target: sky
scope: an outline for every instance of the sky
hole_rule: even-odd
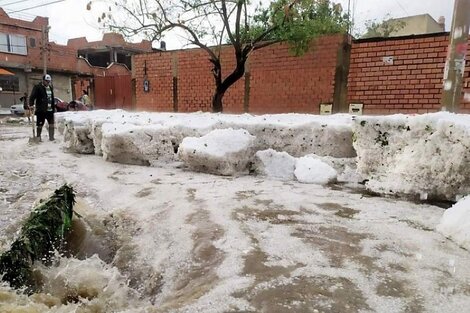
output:
[[[90,41],[100,40],[102,36],[97,20],[99,15],[106,10],[106,0],[99,0],[94,3],[91,12],[86,9],[88,0],[0,0],[0,5],[7,13],[12,11],[25,10],[14,14],[23,19],[31,19],[38,15],[49,17],[50,27],[50,39],[60,44],[66,44],[68,38],[85,37]],[[350,10],[354,16],[356,32],[362,30],[366,21],[371,20],[381,21],[385,16],[400,17],[427,13],[437,20],[440,16],[444,16],[446,20],[446,30],[450,30],[454,0],[428,0],[424,1],[396,0],[335,0],[341,4],[346,12],[349,3]],[[165,38],[168,49],[177,49],[183,47],[183,42],[174,36]],[[37,8],[24,10],[35,6],[41,6]],[[40,5],[50,3],[45,6]]]

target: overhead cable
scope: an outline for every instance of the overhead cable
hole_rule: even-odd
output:
[[[24,11],[36,8],[42,7],[53,4],[66,1],[67,0],[58,0],[56,1],[50,2],[35,6],[14,11],[9,11],[6,13],[10,14]]]

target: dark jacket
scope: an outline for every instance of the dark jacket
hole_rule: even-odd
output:
[[[29,100],[30,106],[34,105],[36,106],[35,111],[44,113],[47,112],[48,102],[46,88],[43,84],[42,82],[34,86]],[[52,93],[51,95],[52,99],[52,108],[53,112],[56,112],[56,107],[54,99],[54,94],[52,85],[50,85],[50,86]]]

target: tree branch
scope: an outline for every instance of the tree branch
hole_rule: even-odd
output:
[[[218,59],[216,55],[214,53],[208,46],[201,43],[196,33],[191,29],[185,25],[177,23],[171,23],[162,29],[164,30],[162,31],[168,30],[174,28],[180,28],[188,32],[193,38],[193,39],[192,43],[198,46],[209,54],[214,60]]]
[[[241,13],[244,6],[246,7],[246,0],[245,1],[241,0],[239,0],[237,4],[237,8],[236,21],[235,23],[236,27],[235,35],[237,46],[240,46],[240,25]]]
[[[252,51],[258,50],[262,48],[264,48],[273,44],[281,42],[282,41],[276,40],[270,40],[272,41],[268,41],[260,42],[260,43],[253,46]]]
[[[226,1],[224,0],[221,1],[222,7],[222,20],[227,31],[227,33],[230,39],[231,43],[235,45],[236,42],[234,37],[230,28],[229,21],[229,15],[228,17],[227,12]]]

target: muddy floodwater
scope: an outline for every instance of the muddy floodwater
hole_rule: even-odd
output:
[[[78,312],[83,313],[132,312],[267,312],[336,312],[341,313],[364,312],[465,312],[470,306],[470,283],[469,253],[434,230],[445,210],[441,207],[389,198],[372,197],[358,189],[340,186],[321,186],[271,180],[257,176],[223,177],[188,171],[179,164],[157,167],[135,166],[106,162],[100,156],[71,154],[63,150],[61,138],[53,142],[45,141],[39,144],[28,144],[31,127],[22,123],[7,123],[4,118],[0,127],[0,251],[7,250],[35,203],[66,182],[77,191],[78,202],[75,208],[82,217],[74,221],[67,252],[57,258],[50,268],[37,263],[35,269],[43,285],[43,291],[28,296],[4,284],[0,286],[0,312]]]

